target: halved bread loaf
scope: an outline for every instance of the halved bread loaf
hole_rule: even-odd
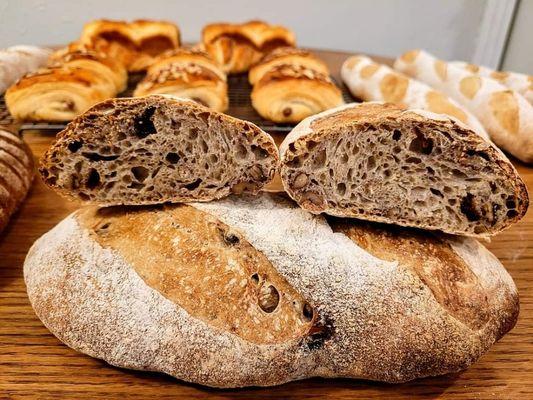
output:
[[[304,208],[314,213],[324,212],[330,215],[352,217],[467,235],[486,236],[495,234],[523,217],[528,207],[528,195],[526,187],[512,165],[500,151],[457,120],[425,111],[404,110],[392,104],[362,103],[333,109],[309,118],[297,125],[281,145],[281,177],[286,191]]]
[[[217,202],[137,208],[83,208],[70,216],[32,245],[24,265],[25,282],[33,308],[49,330],[70,347],[120,367],[164,372],[182,380],[218,387],[268,386],[309,377],[348,377],[394,382],[458,371],[468,367],[514,326],[518,313],[518,297],[514,283],[499,261],[474,239],[442,236],[354,221],[327,220],[311,215],[280,196],[264,194],[256,197],[232,197]]]
[[[273,139],[255,125],[211,110],[194,102],[163,95],[153,95],[148,97],[112,99],[98,104],[70,123],[43,157],[40,170],[45,183],[67,196],[89,202],[108,205],[127,204],[152,204],[166,202],[207,201],[223,197],[231,193],[257,192],[273,178],[278,164],[278,153]]]

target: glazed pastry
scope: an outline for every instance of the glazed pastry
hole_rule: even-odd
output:
[[[461,68],[475,74],[496,80],[505,86],[521,94],[529,103],[533,105],[533,76],[515,72],[497,71],[490,68],[460,61],[455,61],[450,63],[450,64]]]
[[[312,69],[323,74],[329,75],[329,70],[325,63],[308,51],[291,47],[280,47],[269,53],[250,69],[249,74],[249,82],[253,85],[270,70],[282,64],[288,64],[300,66]]]
[[[523,96],[492,79],[481,76],[447,63],[424,51],[414,50],[404,54],[395,61],[394,68],[443,92],[461,104],[479,119],[489,134],[492,141],[505,150],[526,163],[533,163],[533,107]]]
[[[123,66],[102,54],[78,51],[78,52],[62,54],[53,59],[50,65],[24,77],[8,89],[5,96],[7,106],[12,116],[17,120],[48,121],[69,121],[95,104],[108,98],[115,97],[119,90],[125,87],[127,75]]]
[[[341,77],[353,96],[365,101],[384,101],[398,104],[408,108],[425,110],[440,114],[445,114],[456,118],[470,127],[484,139],[489,140],[489,136],[477,118],[455,101],[444,94],[435,90],[423,83],[408,77],[384,65],[373,62],[370,58],[360,55],[348,57],[341,67]]]
[[[180,33],[178,27],[173,23],[162,21],[138,20],[132,22],[105,20],[95,20],[85,25],[80,39],[80,43],[91,46],[96,46],[95,42],[102,39],[111,44],[113,52],[123,52],[124,61],[129,71],[141,71],[146,69],[153,61],[154,57],[168,50],[179,48],[180,44]]]
[[[328,74],[316,71],[301,65],[282,64],[274,67],[264,74],[254,85],[251,95],[253,108],[264,118],[279,123],[297,123],[309,116],[340,105],[344,103],[341,91],[330,78]]]
[[[11,85],[24,75],[37,69],[45,64],[51,52],[49,49],[34,46],[18,45],[0,51],[0,93],[2,93]]]
[[[225,73],[219,68],[218,64],[211,59],[207,53],[195,50],[181,49],[170,51],[159,57],[149,68],[146,76],[138,85],[134,92],[134,96],[142,96],[150,94],[171,94],[178,97],[190,99],[217,111],[225,111],[228,106],[228,90]]]
[[[248,71],[251,66],[257,62],[266,54],[278,47],[295,45],[295,38],[293,32],[284,27],[275,25],[270,25],[261,21],[250,21],[242,24],[236,24],[220,23],[207,25],[202,32],[202,40],[204,48],[222,67],[223,70],[228,73],[239,73]]]

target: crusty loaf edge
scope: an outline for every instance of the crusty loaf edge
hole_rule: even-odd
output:
[[[310,301],[331,325],[331,335],[317,347],[309,347],[304,339],[271,345],[255,345],[225,331],[215,329],[195,318],[145,284],[121,256],[110,250],[101,248],[78,223],[75,212],[37,241],[30,250],[24,265],[24,276],[32,306],[47,328],[68,346],[119,367],[164,372],[182,380],[218,387],[267,386],[314,376],[329,377],[351,377],[391,382],[401,382],[420,377],[459,371],[467,367],[515,324],[518,307],[518,298],[511,278],[494,256],[471,238],[454,238],[450,245],[466,260],[478,263],[472,269],[488,293],[490,320],[477,332],[448,314],[418,277],[394,262],[385,262],[372,256],[341,234],[333,233],[322,217],[313,216],[270,195],[244,199],[234,197],[218,202],[192,204],[197,208],[217,216],[225,223],[239,229],[253,246],[264,253],[288,282]]]
[[[518,177],[517,188],[517,196],[524,200],[519,210],[520,219],[524,216],[529,206],[529,194],[528,189],[514,166],[500,149],[490,141],[486,141],[473,132],[471,128],[459,120],[451,116],[441,114],[437,114],[427,110],[413,109],[404,109],[403,113],[412,113],[431,120],[437,121],[450,122],[459,128],[464,131],[472,131],[475,138],[488,144],[491,151],[495,152],[501,158],[497,164],[508,173]],[[293,144],[301,140],[305,141],[308,138],[318,134],[312,129],[312,124],[316,121],[341,111],[348,109],[370,104],[374,104],[393,105],[390,103],[375,101],[360,103],[351,103],[340,106],[309,117],[297,124],[285,138],[279,147],[280,157],[280,174],[283,178],[283,168],[289,151],[289,145]],[[351,217],[350,210],[346,211],[329,208],[323,211],[330,215],[341,217]],[[398,222],[392,220],[387,217],[376,216],[372,216],[367,219],[374,222],[393,223]],[[281,181],[286,193],[295,200],[292,189],[287,181],[282,178]],[[481,238],[488,238],[492,234],[483,234],[471,235],[464,233],[466,235]],[[334,130],[321,132],[326,135],[334,132]],[[309,208],[308,212],[317,213],[321,213]],[[431,229],[431,226],[417,226],[423,228]],[[507,229],[512,225],[510,224],[503,229]]]

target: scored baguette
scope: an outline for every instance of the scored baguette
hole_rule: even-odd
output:
[[[396,71],[385,65],[373,62],[369,57],[358,55],[347,58],[341,68],[341,75],[344,82],[355,97],[365,101],[383,101],[398,104],[407,108],[425,110],[439,114],[444,114],[456,118],[471,128],[483,138],[489,141],[489,136],[477,118],[456,102],[442,93],[435,90],[425,84]]]
[[[211,110],[192,101],[165,95],[152,95],[147,97],[111,99],[95,106],[69,124],[42,158],[40,171],[45,183],[67,197],[88,202],[108,205],[129,204],[154,204],[166,202],[207,201],[245,191],[255,193],[271,181],[278,166],[278,152],[272,137],[253,124]]]
[[[70,347],[119,367],[164,372],[182,380],[219,387],[267,386],[310,377],[348,377],[395,382],[463,370],[480,357],[488,348],[514,326],[518,312],[518,298],[514,283],[499,261],[479,243],[469,238],[438,236],[402,228],[391,228],[363,222],[332,220],[310,214],[277,195],[262,194],[256,197],[232,197],[217,202],[142,208],[85,208],[74,213],[32,245],[24,264],[24,275],[30,301],[37,315],[51,332]]]
[[[394,64],[395,69],[427,84],[443,92],[461,104],[477,117],[485,128],[493,142],[501,148],[524,162],[533,163],[533,107],[524,97],[495,80],[478,75],[445,62],[424,51],[414,50],[408,52],[397,58]]]
[[[506,228],[524,216],[529,203],[527,188],[512,165],[500,151],[457,120],[422,110],[406,110],[389,103],[363,103],[348,105],[327,111],[304,120],[291,131],[280,146],[281,162],[280,175],[287,193],[305,209],[314,213],[324,212],[331,215],[357,218],[473,236],[491,236]]]

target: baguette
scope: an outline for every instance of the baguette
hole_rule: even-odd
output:
[[[460,61],[454,61],[449,64],[466,70],[471,73],[493,79],[499,82],[503,85],[515,91],[524,97],[529,103],[533,105],[533,76],[520,73],[503,71],[497,71],[490,68]]]
[[[425,110],[439,114],[444,114],[456,118],[471,128],[486,140],[490,140],[487,133],[477,118],[456,102],[442,93],[435,90],[423,83],[397,72],[385,65],[376,63],[367,57],[359,55],[347,58],[341,68],[341,75],[344,82],[354,96],[365,101],[382,101],[395,103],[408,108]]]
[[[519,299],[513,281],[498,260],[474,239],[424,234],[401,228],[390,229],[362,222],[330,220],[330,226],[323,217],[311,215],[278,196],[265,194],[255,197],[233,197],[217,202],[147,208],[85,208],[72,214],[32,246],[24,264],[24,275],[31,306],[49,330],[68,346],[119,367],[164,372],[182,380],[217,387],[268,386],[310,377],[345,377],[395,382],[465,370],[516,324]]]
[[[461,104],[477,117],[489,134],[491,140],[501,148],[526,163],[533,163],[533,106],[521,95],[492,79],[477,75],[438,59],[426,52],[418,50],[413,50],[402,55],[394,62],[394,68],[435,88],[445,93]]]
[[[500,151],[457,120],[441,115],[419,110],[404,110],[393,104],[364,103],[348,105],[327,111],[304,120],[291,131],[280,146],[281,162],[280,174],[286,192],[309,212],[357,218],[479,237],[494,235],[522,218],[526,213],[529,201],[526,186],[510,162]]]
[[[255,125],[211,110],[192,101],[180,99],[166,95],[152,95],[145,97],[112,99],[98,104],[70,123],[58,136],[56,141],[42,158],[40,171],[45,183],[67,197],[87,202],[109,205],[130,204],[153,204],[165,202],[206,201],[245,191],[256,193],[272,180],[278,164],[278,153],[273,139]]]

